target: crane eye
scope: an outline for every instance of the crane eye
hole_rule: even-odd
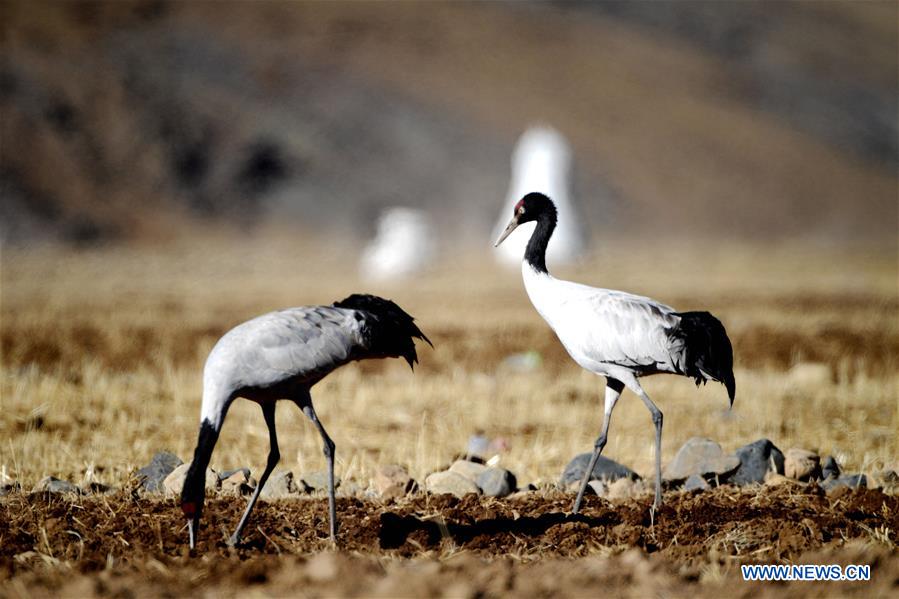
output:
[[[517,213],[520,215],[524,214],[525,210],[525,207],[523,206],[519,206]]]

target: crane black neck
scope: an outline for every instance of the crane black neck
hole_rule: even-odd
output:
[[[549,240],[556,226],[557,217],[555,208],[551,204],[548,208],[541,211],[536,218],[536,226],[527,244],[524,259],[535,271],[548,274],[545,258]]]

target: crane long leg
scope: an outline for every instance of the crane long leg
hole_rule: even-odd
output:
[[[655,464],[656,468],[655,485],[655,496],[652,510],[654,514],[661,507],[661,489],[662,485],[661,474],[661,440],[663,420],[663,414],[644,391],[640,388],[638,394],[643,402],[650,411],[655,428]]]
[[[305,414],[316,426],[322,438],[324,444],[323,451],[327,461],[328,473],[328,491],[329,509],[330,537],[332,542],[336,542],[336,514],[335,491],[334,462],[335,445],[319,420],[312,405],[311,400],[301,408]]]
[[[614,378],[608,378],[605,393],[605,403],[603,421],[601,432],[594,445],[594,450],[591,459],[582,479],[580,487],[572,509],[572,513],[578,514],[584,494],[589,483],[595,465],[606,443],[612,410],[617,402],[624,387],[623,383]]]
[[[280,459],[280,455],[277,438],[275,420],[275,401],[267,402],[261,404],[264,418],[269,431],[270,441],[270,449],[265,470],[260,478],[256,489],[252,496],[248,505],[235,531],[227,543],[232,546],[236,545],[240,542],[241,534],[266,482],[268,478]]]

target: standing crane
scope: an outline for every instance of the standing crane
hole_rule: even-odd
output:
[[[733,355],[731,343],[721,322],[708,312],[677,312],[672,308],[648,298],[619,291],[596,288],[555,278],[548,273],[545,259],[547,246],[556,225],[557,212],[553,203],[545,194],[534,192],[527,194],[515,205],[511,221],[496,242],[496,247],[522,223],[536,221],[536,226],[525,249],[522,265],[524,285],[532,304],[554,331],[569,354],[582,368],[607,378],[603,424],[572,509],[577,514],[595,465],[606,443],[611,414],[625,386],[638,395],[651,413],[655,429],[655,495],[652,513],[661,506],[661,439],[663,415],[640,385],[638,378],[659,373],[670,373],[693,378],[697,385],[712,380],[725,384],[732,407],[735,395],[735,382],[732,369]]]
[[[265,469],[229,544],[236,545],[265,483],[280,458],[275,425],[275,404],[280,399],[292,400],[314,424],[322,438],[327,462],[330,538],[336,542],[336,518],[334,472],[334,444],[317,417],[310,395],[311,387],[335,369],[352,361],[372,358],[403,357],[412,369],[417,360],[414,338],[432,344],[414,323],[414,319],[393,302],[373,295],[354,294],[329,306],[305,306],[268,313],[241,324],[227,332],[212,349],[204,367],[201,421],[197,446],[182,489],[181,508],[188,522],[190,548],[194,548],[205,497],[205,473],[228,410],[234,399],[241,397],[257,402],[261,407],[270,438],[270,450]]]

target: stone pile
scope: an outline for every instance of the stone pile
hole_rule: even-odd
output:
[[[451,494],[460,498],[467,494],[485,495],[495,497],[504,497],[518,491],[516,477],[512,472],[497,466],[491,466],[474,461],[461,459],[455,461],[448,469],[430,474],[425,480],[425,488],[428,492],[436,494]]]
[[[744,486],[755,485],[818,485],[828,493],[872,485],[889,493],[899,493],[899,474],[889,469],[874,473],[844,473],[834,457],[795,447],[782,451],[769,440],[763,438],[743,446],[728,454],[712,439],[695,437],[688,440],[663,470],[663,489],[698,492],[722,485]],[[460,498],[469,494],[492,497],[518,497],[537,489],[533,484],[519,487],[515,474],[497,465],[498,455],[486,463],[473,451],[470,443],[469,452],[445,469],[428,475],[421,486],[401,464],[386,464],[377,469],[367,490],[351,482],[343,486],[342,495],[360,495],[387,500],[397,499],[420,490],[435,494],[450,494]],[[623,499],[653,493],[654,485],[629,468],[601,455],[590,476],[589,491],[610,500]],[[135,473],[139,489],[148,494],[180,495],[189,465],[170,452],[160,452]],[[275,470],[260,495],[263,500],[294,498],[324,493],[327,488],[327,475],[324,471],[311,472],[295,477],[291,471]],[[253,493],[258,485],[249,468],[244,467],[220,472],[207,468],[205,483],[206,492],[245,498]],[[38,482],[30,492],[66,495],[105,494],[115,489],[93,479],[91,474],[81,485],[49,476]],[[559,488],[570,492],[577,491],[592,454],[584,453],[576,456],[567,464],[560,478]],[[20,483],[4,475],[0,481],[0,497],[23,491]],[[341,480],[335,476],[335,486],[340,487]]]
[[[741,447],[727,455],[719,444],[709,439],[696,437],[687,441],[663,470],[663,487],[667,490],[702,491],[724,484],[737,486],[794,484],[798,486],[816,484],[829,493],[844,488],[867,487],[871,482],[888,492],[899,492],[899,476],[892,470],[886,470],[872,477],[861,474],[843,474],[833,455],[823,458],[815,452],[800,448],[791,448],[783,452],[767,439],[761,439]],[[607,458],[601,456],[590,478],[589,489],[597,495],[613,500],[637,496],[653,492],[653,484],[643,480],[630,469]],[[592,454],[586,453],[577,456],[567,465],[561,476],[560,488],[570,491],[576,491]]]

